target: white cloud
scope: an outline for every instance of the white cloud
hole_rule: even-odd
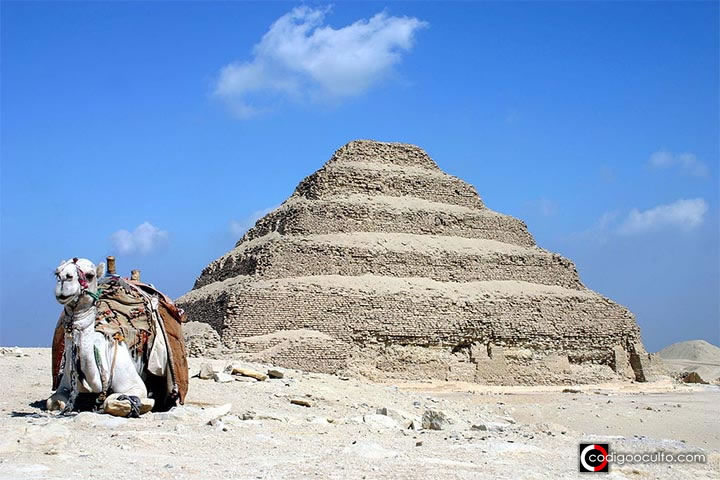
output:
[[[230,231],[234,237],[239,238],[243,236],[249,229],[253,227],[258,220],[279,207],[278,205],[274,206],[252,212],[250,215],[243,220],[230,220]]]
[[[628,235],[648,232],[664,228],[676,228],[688,230],[701,225],[708,208],[704,198],[682,199],[670,204],[662,205],[643,211],[632,209],[624,221],[618,228],[618,233]]]
[[[690,230],[699,226],[704,222],[705,215],[708,209],[707,204],[701,197],[694,199],[681,199],[666,205],[661,205],[642,211],[633,208],[625,217],[617,211],[607,211],[591,226],[586,230],[570,234],[567,239],[584,243],[604,244],[615,236],[620,235],[626,236],[659,231],[665,229],[671,229]]]
[[[112,234],[110,238],[111,243],[117,253],[125,255],[138,253],[136,254],[146,255],[167,242],[169,237],[169,233],[154,226],[150,223],[146,221],[137,227],[132,232],[122,229],[117,231]]]
[[[289,98],[298,101],[343,98],[360,94],[387,77],[405,53],[413,47],[416,32],[429,24],[416,18],[388,16],[384,11],[367,20],[363,19],[337,29],[323,23],[328,9],[316,9],[301,5],[275,21],[253,50],[253,57],[250,61],[230,63],[222,68],[213,93],[225,101],[238,116],[245,118],[270,109],[274,100]]]
[[[668,151],[657,151],[650,156],[649,165],[654,168],[664,168],[679,167],[687,174],[700,177],[709,177],[709,170],[706,164],[697,159],[695,155],[691,153],[684,153],[674,154]]]
[[[569,234],[566,238],[571,241],[578,242],[585,244],[589,244],[604,245],[608,240],[619,215],[617,211],[607,211],[602,214],[601,217],[588,228],[582,231]]]
[[[608,229],[618,217],[618,213],[614,211],[609,211],[603,213],[603,214],[593,227],[597,231],[603,231]]]

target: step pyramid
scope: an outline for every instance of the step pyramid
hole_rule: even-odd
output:
[[[538,247],[523,221],[489,210],[472,185],[443,172],[424,150],[414,145],[358,140],[341,147],[323,167],[303,180],[280,207],[263,217],[237,243],[234,249],[205,267],[192,290],[177,300],[190,319],[207,323],[217,331],[227,351],[281,366],[330,373],[350,372],[376,379],[440,379],[502,384],[558,384],[628,378],[646,380],[662,371],[658,359],[646,353],[633,314],[624,307],[584,287],[572,261]]]

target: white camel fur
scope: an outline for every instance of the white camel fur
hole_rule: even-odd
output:
[[[46,403],[47,409],[67,411],[72,409],[78,393],[106,393],[109,389],[114,393],[108,396],[103,406],[106,413],[114,413],[106,408],[110,402],[118,402],[119,395],[134,396],[143,404],[142,413],[152,407],[152,399],[147,399],[147,388],[138,371],[139,367],[133,360],[125,343],[106,338],[104,334],[95,331],[96,306],[93,296],[97,292],[98,280],[104,274],[105,266],[102,262],[97,267],[88,259],[73,259],[61,263],[55,272],[57,279],[55,294],[57,301],[64,306],[63,320],[65,324],[64,368],[59,387]],[[80,368],[73,368],[73,348],[80,361],[75,364]],[[130,400],[120,399],[120,403],[124,401],[130,406]]]

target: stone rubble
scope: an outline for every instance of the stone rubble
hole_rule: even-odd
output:
[[[396,422],[403,428],[412,428],[414,423],[416,425],[419,420],[418,416],[403,411],[398,409],[386,407],[382,407],[377,409],[376,414],[382,415],[386,416],[392,419]]]
[[[440,410],[428,409],[423,413],[421,427],[429,430],[446,430],[456,423],[447,413]]]
[[[234,381],[234,380],[233,376],[227,373],[223,372],[214,372],[213,377],[214,381],[220,383],[225,383]]]
[[[28,357],[28,354],[23,352],[23,350],[19,347],[0,347],[0,356]]]
[[[204,363],[200,366],[200,370],[198,374],[198,377],[205,380],[212,379],[219,370],[210,363]]]
[[[225,368],[225,372],[234,375],[238,375],[253,378],[259,381],[265,381],[268,377],[268,376],[252,369],[239,365],[235,364],[231,364]]]

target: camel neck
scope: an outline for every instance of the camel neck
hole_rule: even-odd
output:
[[[102,389],[102,379],[99,372],[95,352],[95,330],[96,308],[93,304],[80,309],[76,308],[71,311],[70,324],[66,323],[66,337],[72,342],[73,348],[73,368],[79,369],[78,373],[82,372],[82,381],[86,388],[91,392],[99,393]]]
[[[88,306],[77,306],[72,309],[68,309],[67,306],[65,310],[66,320],[66,329],[79,332],[93,331],[96,315],[96,308],[93,304]]]

